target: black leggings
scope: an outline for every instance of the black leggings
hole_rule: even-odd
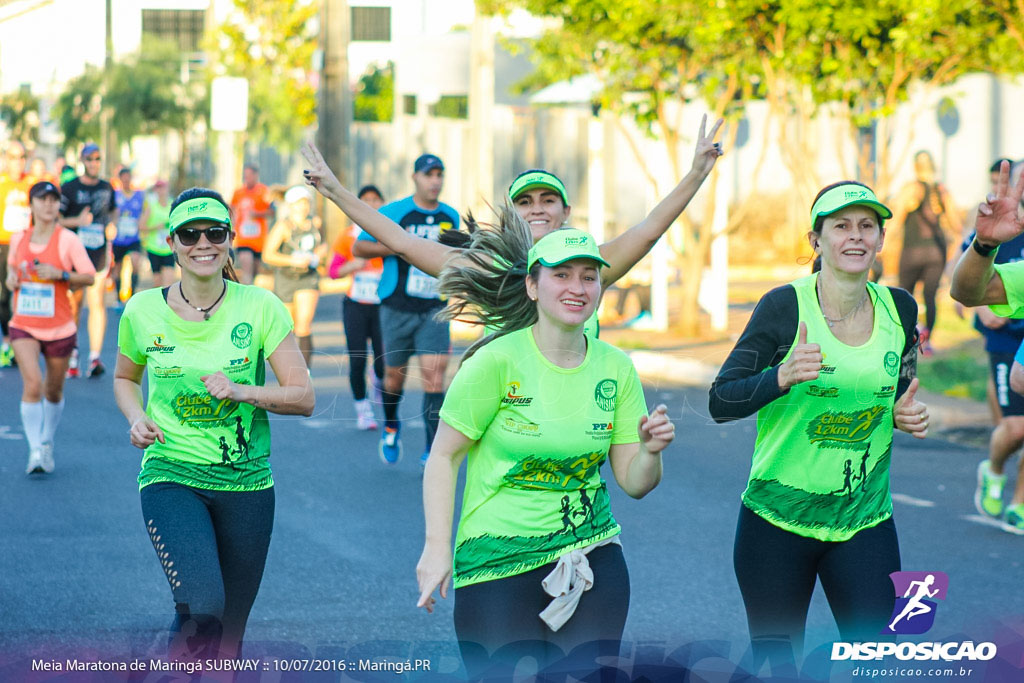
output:
[[[517,663],[524,658],[534,658],[546,680],[559,680],[572,671],[578,678],[599,668],[596,657],[617,657],[628,610],[630,593],[628,572],[620,545],[612,544],[594,549],[586,556],[595,576],[591,590],[584,592],[574,615],[555,633],[538,617],[552,599],[542,588],[541,582],[556,565],[551,563],[522,574],[458,588],[455,592],[454,623],[461,653],[469,679],[492,678],[499,680],[509,679]]]
[[[934,329],[936,318],[936,296],[945,266],[943,258],[937,247],[917,247],[907,249],[902,253],[899,265],[899,287],[905,289],[913,295],[918,282],[923,282],[923,294],[926,311],[926,327],[930,330]]]
[[[379,315],[379,305],[361,303],[353,300],[346,296],[343,300],[343,322],[350,363],[349,380],[355,400],[364,400],[366,396],[366,386],[365,375],[368,355],[367,350],[367,340],[371,341],[373,352],[373,365],[374,373],[382,386],[384,371],[384,353]]]
[[[894,605],[894,587],[888,575],[901,569],[898,540],[894,522],[891,517],[873,527],[861,531],[845,542],[827,542],[798,535],[775,526],[746,507],[741,505],[734,548],[734,567],[746,610],[757,672],[766,657],[778,663],[792,662],[801,652],[806,618],[816,579],[820,580],[843,640],[880,640],[879,633],[886,627]]]
[[[172,483],[154,483],[141,489],[141,505],[148,532],[172,590],[176,614],[171,630],[171,654],[176,657],[201,658],[216,656],[235,657],[239,654],[247,620],[261,582],[273,525],[275,496],[273,488],[250,492],[204,490]]]
[[[11,306],[12,294],[6,285],[8,270],[7,262],[9,249],[9,245],[5,244],[0,245],[0,331],[5,338],[9,335],[9,322],[12,316],[12,310]]]

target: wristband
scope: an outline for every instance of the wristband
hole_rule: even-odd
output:
[[[61,280],[65,282],[68,282],[70,278],[70,272],[65,270],[61,272]]]
[[[984,245],[975,237],[972,243],[972,248],[981,256],[986,258],[992,255],[998,249],[1000,245]]]

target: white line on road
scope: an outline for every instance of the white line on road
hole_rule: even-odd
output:
[[[974,515],[966,515],[961,517],[961,519],[978,524],[1003,529],[1003,524],[1002,520],[976,514]]]
[[[15,440],[22,440],[24,437],[20,434],[10,433],[11,426],[6,425],[0,425],[0,439]]]
[[[917,507],[921,507],[928,508],[935,507],[935,503],[931,501],[917,498],[908,495],[897,493],[893,493],[892,496],[893,501],[902,503]]]

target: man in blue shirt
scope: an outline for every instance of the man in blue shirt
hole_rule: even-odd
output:
[[[449,323],[436,321],[433,316],[445,306],[437,291],[437,280],[400,258],[364,231],[353,245],[353,255],[363,258],[385,257],[378,293],[381,300],[380,314],[385,356],[385,375],[382,393],[386,423],[379,444],[379,455],[386,464],[395,464],[401,456],[400,425],[398,410],[410,358],[419,355],[424,394],[422,410],[426,428],[426,446],[419,462],[424,465],[439,421],[439,413],[444,397],[444,380],[451,350]],[[458,211],[438,200],[444,181],[444,165],[436,155],[422,154],[415,162],[412,177],[415,188],[413,195],[383,206],[380,211],[408,231],[435,241],[442,232],[459,227]]]

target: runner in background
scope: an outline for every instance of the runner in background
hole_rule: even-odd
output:
[[[70,289],[91,285],[94,277],[94,268],[78,238],[57,223],[61,194],[53,183],[43,181],[33,185],[29,190],[32,227],[13,236],[8,262],[7,285],[16,292],[14,299],[15,313],[11,321],[12,341],[23,383],[21,410],[22,423],[29,446],[27,473],[51,473],[54,469],[54,438],[64,408],[63,389],[70,355],[77,342],[77,331],[68,294]],[[45,379],[40,371],[39,362],[40,353],[45,361]]]
[[[308,368],[312,365],[313,344],[311,328],[319,298],[319,266],[326,256],[326,247],[323,243],[318,222],[311,214],[312,204],[311,191],[301,184],[288,189],[284,195],[281,216],[268,235],[263,250],[263,262],[274,269],[274,291],[286,306],[293,320],[295,336]]]
[[[175,265],[172,251],[168,243],[169,233],[167,227],[171,203],[166,180],[158,179],[153,186],[153,191],[146,197],[140,221],[140,235],[146,250],[153,278],[153,287],[163,287],[175,280]]]
[[[77,233],[98,274],[94,281],[85,291],[89,309],[88,332],[90,349],[87,377],[98,377],[106,371],[100,357],[104,340],[107,320],[105,303],[106,279],[109,272],[110,258],[107,237],[108,230],[115,232],[118,214],[113,188],[110,183],[99,177],[102,159],[100,149],[97,145],[90,143],[84,146],[81,154],[84,170],[83,174],[61,186],[60,224]],[[82,290],[76,290],[73,297],[73,308],[77,327],[81,312]],[[69,377],[78,377],[78,353],[76,348],[69,363]]]
[[[243,185],[234,192],[231,203],[237,229],[234,244],[240,280],[243,284],[253,284],[261,269],[261,256],[268,231],[268,219],[273,218],[269,188],[259,182],[259,168],[254,164],[245,164],[243,171]]]
[[[333,246],[329,274],[334,279],[350,276],[351,282],[343,300],[343,323],[349,359],[349,380],[355,403],[357,430],[376,430],[378,426],[367,393],[366,370],[370,352],[368,347],[372,347],[372,365],[375,388],[379,394],[384,379],[384,351],[379,314],[380,299],[377,294],[383,264],[380,258],[364,259],[352,256],[352,246],[362,231],[355,223],[347,230],[340,233]],[[380,209],[385,203],[381,192],[375,185],[365,185],[357,194],[359,199],[375,209]]]
[[[9,324],[12,314],[11,304],[12,292],[7,286],[7,263],[12,236],[23,232],[29,227],[30,215],[28,191],[32,183],[25,171],[26,165],[26,152],[24,147],[19,141],[10,141],[3,156],[6,162],[5,172],[0,175],[0,331],[2,331],[2,343],[0,343],[0,367],[10,367],[15,361],[13,349],[10,343]]]
[[[144,191],[132,187],[132,170],[128,167],[123,167],[118,173],[119,188],[115,190],[115,199],[118,211],[117,234],[113,241],[112,253],[113,257],[112,276],[119,299],[123,304],[137,288],[141,262],[140,221],[145,201]],[[129,257],[131,268],[131,282],[122,284],[122,274],[125,256]]]

